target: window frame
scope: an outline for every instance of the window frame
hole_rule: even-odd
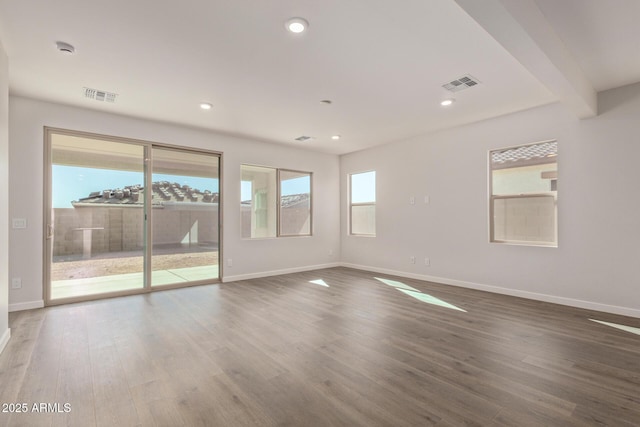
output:
[[[488,207],[489,215],[488,219],[489,225],[488,229],[489,233],[489,242],[507,245],[543,247],[558,248],[558,218],[558,202],[557,175],[555,179],[556,183],[556,191],[543,191],[527,193],[520,193],[493,195],[493,172],[500,169],[494,169],[492,159],[492,153],[547,143],[557,142],[557,139],[551,139],[531,143],[521,144],[494,149],[490,149],[487,154],[488,176]],[[554,241],[537,241],[506,239],[495,239],[495,200],[510,200],[524,198],[533,198],[535,197],[544,198],[553,197],[554,201],[554,214],[555,218],[554,225]],[[556,174],[558,167],[558,154],[556,151],[555,161],[547,164],[555,163],[556,167]],[[526,164],[519,167],[526,167]],[[547,163],[537,163],[541,165]]]
[[[241,175],[240,184],[242,189],[242,167],[251,167],[268,169],[275,171],[276,177],[275,182],[276,186],[275,193],[275,223],[276,225],[275,236],[257,237],[242,237],[242,231],[243,226],[242,213],[240,216],[240,235],[242,240],[257,240],[296,237],[309,237],[313,236],[313,177],[314,173],[310,171],[305,171],[286,168],[279,168],[268,166],[244,163],[240,164]],[[309,175],[309,233],[301,234],[283,234],[281,222],[282,217],[281,210],[281,186],[282,182],[281,177],[281,172],[291,172],[301,174]],[[252,198],[253,201],[253,193]]]
[[[376,210],[377,198],[377,174],[376,170],[367,170],[365,171],[349,173],[348,176],[348,236],[367,237],[377,237],[377,220],[374,221],[374,234],[358,233],[353,233],[353,207],[369,206],[373,206],[375,214]],[[374,197],[376,199],[372,202],[361,202],[353,203],[352,200],[353,180],[353,176],[362,174],[371,173],[372,171],[375,175],[374,180]]]

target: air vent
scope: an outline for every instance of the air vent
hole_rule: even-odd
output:
[[[454,93],[474,86],[480,83],[477,79],[470,75],[466,75],[443,85],[442,87]]]
[[[97,101],[104,102],[114,103],[118,94],[108,92],[90,88],[84,87],[84,96],[88,98],[93,99]]]
[[[304,136],[302,136],[295,138],[296,141],[303,142],[309,141],[313,139],[313,137],[302,135]]]

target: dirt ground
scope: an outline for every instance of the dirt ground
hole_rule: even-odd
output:
[[[77,260],[52,263],[51,277],[51,281],[94,277],[143,272],[143,256],[128,256],[122,257],[95,258],[87,260]],[[165,270],[175,268],[185,268],[218,264],[218,251],[211,251],[209,252],[200,252],[154,255],[152,259],[153,270]]]

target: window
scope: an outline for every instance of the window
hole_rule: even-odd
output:
[[[312,226],[311,203],[311,173],[248,165],[241,165],[241,238],[263,238],[285,236],[306,236],[311,235]]]
[[[280,196],[280,236],[288,236],[311,235],[311,174],[306,172],[301,172],[285,170],[279,170]]]
[[[376,232],[375,222],[375,210],[376,198],[375,183],[376,171],[370,171],[368,172],[351,174],[349,179],[350,193],[350,204],[349,208],[350,226],[350,235],[356,235],[375,236]]]
[[[557,141],[549,141],[492,151],[489,156],[490,184],[490,238],[492,242],[513,243],[546,246],[557,246]]]

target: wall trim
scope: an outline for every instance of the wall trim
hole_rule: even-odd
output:
[[[0,338],[0,354],[2,353],[9,341],[11,334],[11,330],[12,329],[8,328],[6,330]]]
[[[32,301],[20,303],[9,304],[8,311],[11,312],[27,310],[34,309],[43,308],[44,306],[44,300],[38,300],[36,301]]]
[[[361,270],[426,281],[442,284],[466,288],[534,300],[552,303],[579,308],[632,317],[640,318],[640,310],[627,307],[617,306],[551,295],[506,288],[483,284],[440,277],[424,275],[376,267],[345,263],[341,263],[341,266]]]
[[[338,262],[307,266],[290,268],[278,270],[274,270],[261,272],[230,276],[226,276],[221,279],[223,283],[267,277],[287,274],[301,272],[317,270],[342,266],[344,264]]]

